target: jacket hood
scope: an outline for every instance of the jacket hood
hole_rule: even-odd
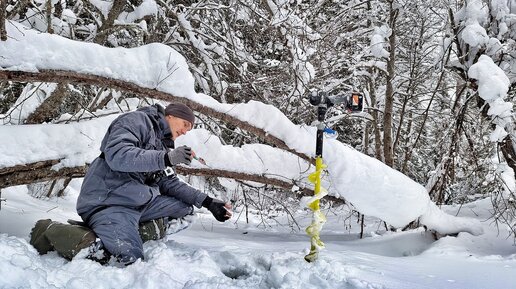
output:
[[[154,105],[149,106],[138,109],[138,111],[144,112],[148,115],[150,120],[152,121],[154,126],[156,126],[157,125],[162,133],[161,138],[162,140],[167,139],[165,140],[171,139],[172,136],[169,125],[166,120],[165,117],[165,110],[162,106],[158,104],[154,104]]]

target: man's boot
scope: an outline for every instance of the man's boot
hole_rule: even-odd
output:
[[[49,251],[55,250],[62,256],[69,260],[71,260],[80,250],[88,247],[94,243],[96,239],[96,236],[92,230],[83,226],[64,224],[47,219],[45,220],[39,220],[36,224],[31,233],[31,239],[30,243],[35,247],[40,254],[45,254]]]
[[[50,241],[46,238],[45,233],[48,228],[53,223],[51,219],[44,219],[37,221],[35,225],[32,229],[30,235],[30,244],[37,250],[39,254],[43,255],[50,251],[53,251],[54,249]]]
[[[184,217],[175,219],[171,218],[168,221],[166,229],[166,234],[169,235],[174,234],[186,229],[192,225],[198,217],[195,214],[185,215]]]
[[[158,240],[163,238],[167,235],[174,234],[187,228],[193,223],[196,217],[192,214],[181,218],[175,219],[167,217],[161,218],[156,219],[145,222],[139,224],[139,230],[140,236],[143,242],[154,240]]]
[[[158,240],[164,237],[165,236],[166,226],[166,219],[169,219],[167,218],[160,218],[156,219],[145,222],[139,224],[139,230],[140,236],[143,242],[146,242],[152,240]]]

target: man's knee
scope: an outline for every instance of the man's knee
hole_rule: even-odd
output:
[[[125,212],[118,212],[111,210],[110,211],[106,210],[106,212],[102,212],[102,214],[95,214],[90,220],[90,225],[102,242],[105,249],[118,260],[126,265],[134,262],[139,258],[143,259],[143,245],[138,230],[138,217],[137,215]]]

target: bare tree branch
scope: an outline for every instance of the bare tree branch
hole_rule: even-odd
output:
[[[231,171],[215,169],[203,168],[193,168],[181,166],[177,166],[176,170],[182,174],[189,175],[193,175],[209,177],[221,177],[235,179],[245,181],[250,181],[270,185],[272,186],[290,190],[294,186],[300,187],[300,192],[304,195],[308,196],[313,196],[313,190],[308,188],[303,187],[302,185],[297,183],[296,180],[285,181],[270,177],[265,174],[251,174],[240,172]]]

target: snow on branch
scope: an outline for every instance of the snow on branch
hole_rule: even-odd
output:
[[[152,98],[169,102],[180,102],[186,104],[194,110],[205,115],[215,118],[250,132],[260,137],[269,143],[292,153],[308,161],[312,161],[310,157],[305,154],[292,150],[286,145],[284,141],[249,123],[232,116],[203,105],[189,99],[175,96],[171,94],[153,89],[145,88],[130,82],[89,74],[84,74],[72,71],[50,70],[41,69],[37,72],[28,72],[24,71],[0,70],[0,79],[11,81],[19,81],[26,82],[30,81],[45,82],[66,82],[80,84],[87,84],[100,86],[104,86]]]
[[[493,123],[496,127],[490,137],[491,141],[496,142],[501,142],[510,132],[513,128],[513,103],[505,101],[510,84],[510,80],[499,66],[495,64],[489,56],[485,55],[481,55],[477,63],[470,67],[468,71],[468,77],[478,80],[478,90],[479,96],[489,104],[488,116],[492,118]]]

